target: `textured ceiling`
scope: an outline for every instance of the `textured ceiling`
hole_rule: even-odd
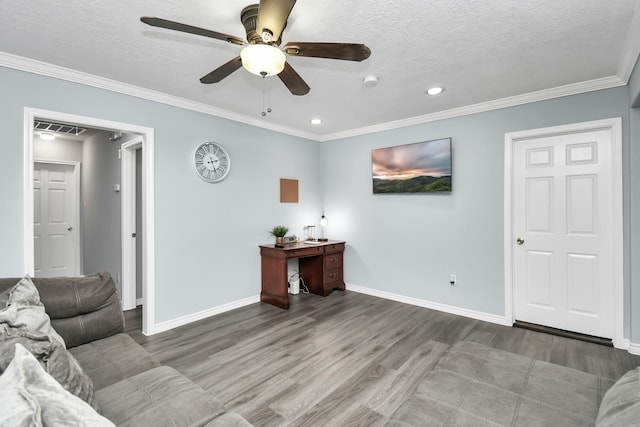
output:
[[[333,41],[366,43],[373,55],[362,63],[312,58],[293,57],[287,60],[312,88],[308,96],[293,97],[276,77],[263,79],[240,69],[218,84],[202,85],[197,79],[239,54],[241,47],[211,39],[152,27],[140,23],[139,16],[156,16],[245,38],[244,29],[239,19],[240,10],[249,3],[235,0],[151,1],[112,0],[99,2],[74,0],[0,0],[0,51],[148,89],[209,106],[232,117],[260,125],[323,138],[391,122],[396,122],[504,98],[620,76],[620,65],[631,50],[636,58],[638,41],[630,37],[638,23],[637,0],[407,0],[400,2],[373,0],[298,0],[283,35],[283,45],[289,41]],[[369,88],[362,86],[362,79],[370,73],[379,77],[379,85]],[[425,96],[425,88],[438,85],[446,89],[440,96]],[[273,111],[263,118],[263,95]],[[315,127],[308,122],[313,117],[323,118],[323,124]]]

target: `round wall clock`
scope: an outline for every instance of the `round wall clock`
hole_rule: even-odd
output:
[[[199,177],[208,182],[212,183],[219,182],[226,178],[230,170],[231,160],[228,153],[224,147],[214,142],[205,142],[197,147],[193,156],[194,167]]]

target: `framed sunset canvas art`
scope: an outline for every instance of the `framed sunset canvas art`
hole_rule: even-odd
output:
[[[373,193],[421,193],[452,192],[452,147],[451,138],[440,139],[372,150],[372,163]]]

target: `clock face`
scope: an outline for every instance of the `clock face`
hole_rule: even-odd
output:
[[[206,142],[197,147],[194,156],[194,166],[196,171],[201,178],[208,182],[219,182],[226,178],[230,169],[230,158],[226,150],[219,144],[212,142]]]

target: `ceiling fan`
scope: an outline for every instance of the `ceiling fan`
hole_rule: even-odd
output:
[[[221,40],[244,47],[239,55],[201,78],[200,83],[210,84],[219,82],[241,67],[263,77],[276,74],[293,95],[305,95],[311,90],[307,84],[286,60],[285,55],[324,58],[354,61],[362,61],[368,58],[372,52],[365,44],[317,42],[289,42],[280,48],[282,34],[286,26],[288,18],[297,0],[260,0],[259,4],[250,5],[244,8],[239,16],[246,31],[247,42],[237,37],[156,17],[140,17],[142,22],[152,26],[189,33]]]

